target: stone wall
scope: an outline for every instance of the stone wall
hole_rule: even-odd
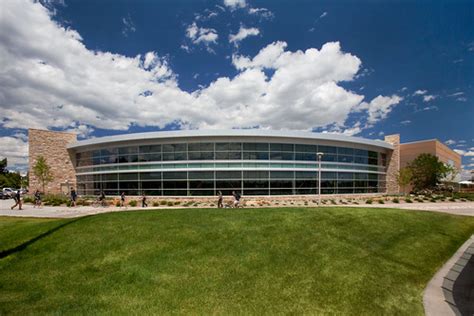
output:
[[[48,130],[28,129],[29,141],[29,189],[32,194],[36,189],[43,190],[41,183],[34,174],[33,167],[36,163],[38,157],[43,156],[50,167],[53,176],[53,180],[45,186],[45,193],[51,193],[58,194],[62,192],[65,193],[68,191],[68,187],[75,187],[76,178],[72,160],[66,148],[67,145],[77,141],[77,137],[75,133],[47,131]]]
[[[387,157],[387,169],[386,180],[387,194],[397,194],[400,192],[400,188],[398,184],[397,177],[398,173],[400,169],[400,134],[395,134],[393,135],[389,135],[385,136],[385,142],[392,144],[394,148],[392,152]]]

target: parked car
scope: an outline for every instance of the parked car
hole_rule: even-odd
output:
[[[3,191],[0,191],[0,199],[2,200],[9,199],[10,197],[10,196],[3,193]]]
[[[3,187],[2,192],[4,196],[8,196],[8,198],[11,197],[11,196],[14,191],[13,189],[9,188],[4,188]]]

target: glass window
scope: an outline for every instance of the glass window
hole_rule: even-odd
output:
[[[271,195],[292,195],[293,193],[293,189],[289,188],[291,189],[271,189],[270,192]]]
[[[293,179],[294,177],[294,172],[292,171],[271,171],[270,174],[271,179]]]
[[[342,188],[353,187],[354,185],[354,181],[344,180],[339,180],[338,183],[338,187]]]
[[[187,189],[187,181],[163,181],[163,185],[162,183],[164,189]]]
[[[190,171],[189,174],[189,179],[213,179],[214,177],[214,172],[212,171]]]
[[[351,156],[338,155],[338,162],[348,163],[352,163],[354,159],[354,158],[355,157]]]
[[[225,188],[229,189],[233,189],[240,190],[241,186],[241,181],[239,180],[233,180],[229,181],[216,181],[216,188],[219,189],[225,189]]]
[[[142,189],[161,189],[161,181],[144,181],[146,182],[142,182],[141,185]]]
[[[214,152],[203,152],[197,151],[199,152],[189,152],[188,155],[189,160],[213,160],[214,158]]]
[[[350,172],[338,172],[338,179],[353,179],[354,177],[354,173]]]
[[[245,189],[244,191],[244,195],[267,195],[269,194],[269,190],[267,189]]]
[[[308,145],[296,144],[295,146],[295,150],[296,152],[311,153],[316,153],[318,150],[316,145]]]
[[[291,152],[271,152],[270,155],[270,159],[273,160],[294,160],[294,154]]]
[[[118,174],[102,174],[102,181],[117,181],[118,179]]]
[[[355,156],[354,158],[354,162],[360,164],[368,164],[368,159],[367,157]]]
[[[373,151],[369,151],[368,153],[368,157],[371,158],[377,159],[378,157],[378,153]]]
[[[293,188],[293,180],[271,180],[270,183],[270,187],[273,188]]]
[[[185,172],[163,172],[163,179],[187,179],[187,173]]]
[[[246,160],[267,160],[269,159],[269,155],[268,152],[244,152],[243,155],[243,159]]]
[[[342,147],[338,147],[338,151],[337,149],[339,155],[354,155],[354,149],[352,148]]]
[[[214,181],[212,180],[200,180],[196,181],[189,181],[189,188],[192,189],[213,189],[214,187]]]
[[[293,152],[294,150],[294,146],[295,145],[291,144],[272,143],[270,145],[270,150],[273,151],[280,151]]]
[[[334,187],[336,187],[336,182],[337,184],[336,180],[321,180],[321,188]]]
[[[216,171],[216,179],[240,179],[241,177],[241,171]]]
[[[243,183],[243,187],[246,188],[268,188],[269,186],[269,181],[267,180],[244,180]]]
[[[296,175],[295,175],[297,179],[317,179],[318,175],[318,172],[304,171],[296,171]]]
[[[355,149],[354,152],[355,155],[359,156],[368,157],[368,150],[359,149]]]
[[[333,162],[337,161],[337,156],[335,155],[328,154],[324,154],[321,159],[322,161],[326,161]]]
[[[186,150],[186,145],[185,143],[182,143],[178,144],[164,144],[163,147],[163,152],[185,152]]]
[[[138,182],[138,173],[120,173],[119,175],[119,179],[122,180],[137,180]]]
[[[163,190],[163,195],[168,196],[186,196],[187,194],[187,190],[174,190],[170,189],[172,190]]]
[[[368,174],[366,173],[354,173],[354,177],[355,179],[366,180],[368,179]]]
[[[298,188],[315,187],[317,187],[317,181],[313,180],[296,180],[295,183],[295,187]]]
[[[295,160],[306,161],[317,161],[317,158],[315,153],[297,153],[299,152],[295,153]]]
[[[244,179],[268,179],[269,177],[269,172],[267,171],[243,171],[243,175]]]
[[[322,152],[326,154],[336,154],[337,152],[337,148],[332,146],[318,146],[318,152]]]
[[[163,161],[183,160],[187,160],[186,156],[186,152],[175,152],[173,153],[164,153],[162,154],[163,158]]]
[[[161,153],[161,145],[141,145],[143,146],[139,146],[139,152],[142,153]]]
[[[188,144],[188,151],[214,151],[214,144],[212,143],[192,143]]]
[[[267,143],[244,143],[243,146],[243,150],[246,151],[268,151],[269,147],[269,144]]]
[[[161,172],[142,172],[144,173],[140,173],[140,179],[143,180],[156,180],[161,179]]]
[[[120,190],[125,189],[138,189],[139,182],[131,181],[121,181],[120,180],[119,185]]]

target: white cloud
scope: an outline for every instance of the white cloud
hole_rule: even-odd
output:
[[[417,90],[412,94],[415,95],[423,95],[427,93],[427,90]]]
[[[237,34],[230,34],[229,37],[229,42],[238,45],[239,42],[246,38],[250,36],[256,36],[260,34],[260,32],[258,28],[253,28],[255,27],[250,28],[246,28],[242,26],[241,25]]]
[[[432,100],[436,99],[436,96],[432,95],[424,95],[423,97],[423,101],[426,102],[432,101]]]
[[[271,19],[275,16],[274,15],[271,11],[266,8],[249,8],[248,13],[252,15],[257,15],[263,18],[267,19]]]
[[[7,169],[12,170],[25,170],[28,162],[28,143],[25,137],[24,133],[21,137],[14,137],[8,136],[4,137],[0,137],[0,159],[7,158],[8,164]]]
[[[467,100],[467,98],[465,97],[459,97],[455,99],[457,100],[455,101],[466,102]]]
[[[456,141],[451,139],[448,140],[444,142],[446,143],[444,144],[448,145],[452,145],[456,144]]]
[[[457,93],[453,93],[449,95],[447,96],[449,97],[455,97],[459,96],[464,95],[464,92],[455,92]]]
[[[177,76],[170,68],[167,60],[152,52],[132,57],[107,52],[93,51],[86,48],[79,33],[69,28],[65,28],[51,20],[51,13],[40,4],[22,0],[5,2],[2,6],[4,14],[0,22],[0,102],[2,109],[0,113],[0,127],[5,128],[45,128],[72,129],[86,135],[95,128],[127,130],[130,125],[163,127],[173,122],[183,128],[218,128],[251,127],[307,130],[332,124],[353,133],[357,132],[356,126],[346,128],[345,123],[349,113],[356,111],[364,96],[344,88],[338,83],[354,80],[362,63],[358,57],[342,51],[339,42],[326,43],[320,49],[312,48],[302,51],[288,51],[286,42],[274,42],[263,48],[254,56],[233,56],[232,61],[238,71],[235,77],[220,77],[208,85],[191,92],[184,91],[178,85]],[[385,118],[391,108],[402,99],[396,96],[386,97],[380,96],[370,102],[369,115],[372,122]],[[187,29],[187,35],[197,43],[213,42],[212,38],[206,37],[213,29],[203,29],[194,24]],[[272,75],[267,75],[263,68],[273,69]],[[381,97],[385,105],[377,105]]]
[[[216,30],[211,28],[206,28],[198,27],[194,21],[186,30],[186,36],[190,39],[191,39],[194,44],[205,43],[203,44],[207,45],[211,43],[216,43],[218,38],[218,35]]]
[[[399,122],[403,125],[407,125],[411,123],[411,120],[406,120]]]
[[[125,37],[128,37],[129,33],[132,33],[136,31],[136,28],[131,18],[130,13],[129,15],[123,18],[122,19],[123,26],[122,33]]]
[[[223,4],[227,7],[228,7],[232,10],[234,10],[238,8],[243,8],[247,6],[246,0],[224,0]]]
[[[380,95],[375,98],[369,103],[365,102],[361,103],[358,109],[361,110],[367,110],[369,115],[368,120],[368,124],[371,125],[381,120],[385,119],[392,110],[393,107],[403,100],[403,98],[397,95],[393,95],[389,97]]]
[[[329,14],[327,12],[323,12],[320,16],[319,18],[321,19],[327,16]]]

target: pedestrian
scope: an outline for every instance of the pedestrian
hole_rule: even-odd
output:
[[[146,207],[148,206],[146,202],[146,197],[144,193],[143,192],[142,199],[142,208]]]
[[[234,208],[238,208],[240,205],[240,201],[241,197],[240,193],[233,191],[232,194],[234,198]]]
[[[221,191],[218,191],[218,200],[217,204],[218,208],[223,208],[223,196]]]
[[[106,198],[105,194],[103,190],[101,190],[99,198],[100,204],[103,207],[107,206],[106,205]]]
[[[15,203],[11,208],[13,210],[18,204],[19,210],[22,210],[21,193],[19,189],[18,189],[15,195],[13,196]]]
[[[70,193],[70,202],[71,202],[70,206],[72,207],[76,207],[77,194],[74,188],[72,187],[71,186]]]
[[[34,198],[35,200],[34,207],[36,207],[40,208],[42,203],[41,198],[41,193],[38,189],[35,191]]]
[[[125,205],[125,194],[123,191],[120,196],[120,207],[124,207]]]

